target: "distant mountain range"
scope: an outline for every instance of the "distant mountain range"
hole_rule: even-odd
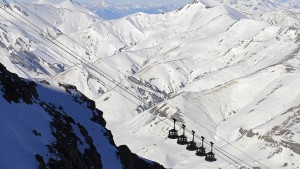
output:
[[[144,5],[143,5],[136,3],[118,4],[114,4],[109,2],[105,0],[100,0],[90,4],[84,4],[84,6],[92,11],[104,19],[108,20],[112,19],[116,19],[132,14],[140,12],[151,14],[156,14],[168,12],[175,9],[179,8],[179,6],[175,6],[170,4],[164,5],[166,4],[155,4],[151,3]]]
[[[284,10],[299,9],[300,7],[300,1],[298,0],[195,0],[192,2],[200,2],[205,4],[209,4],[211,7],[212,5],[214,6],[221,3],[221,4],[225,4],[243,11],[245,10],[248,11],[255,11],[255,13],[264,13],[262,12],[273,10],[271,11],[278,10]]]

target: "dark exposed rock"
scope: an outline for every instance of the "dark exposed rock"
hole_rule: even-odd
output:
[[[50,83],[49,82],[45,80],[41,80],[40,83],[48,85],[50,85]]]
[[[40,134],[37,130],[34,130],[32,131],[35,136],[39,136],[40,138],[41,134],[41,132]]]
[[[91,168],[98,169],[102,168],[102,164],[100,159],[101,159],[100,155],[97,151],[95,146],[94,146],[92,138],[89,136],[87,130],[82,125],[78,124],[77,124],[79,128],[81,133],[84,137],[86,142],[90,147],[89,149],[85,149],[84,154],[85,159],[87,166],[87,168]]]
[[[116,146],[116,145],[113,139],[113,136],[110,130],[108,130],[103,134],[106,136],[110,143],[111,144],[115,146]]]
[[[102,167],[101,157],[94,146],[92,138],[88,134],[87,130],[83,126],[79,124],[75,124],[75,120],[66,115],[58,110],[52,105],[45,103],[41,103],[41,105],[45,110],[54,120],[49,124],[51,125],[52,135],[56,138],[56,142],[48,146],[49,152],[55,156],[59,157],[59,160],[54,159],[50,159],[47,164],[51,168],[55,169],[58,167],[66,169],[86,169],[86,168],[90,169],[94,168],[95,169],[101,169]],[[79,150],[78,145],[79,144],[83,143],[73,131],[72,124],[78,126],[82,135],[84,136],[86,142],[89,146],[89,148],[86,148],[82,154]]]
[[[3,97],[10,103],[15,102],[13,103],[18,103],[22,101],[26,103],[27,104],[32,104],[34,99],[38,98],[38,94],[36,90],[36,83],[30,81],[26,81],[20,78],[15,74],[8,72],[6,68],[1,64],[0,65],[0,80],[3,90],[4,95]]]
[[[39,163],[39,167],[37,168],[42,169],[46,169],[46,165],[42,156],[38,154],[36,154],[35,157],[36,159]]]
[[[165,168],[161,165],[157,163],[150,161],[146,161],[146,159],[143,159],[139,157],[135,154],[132,153],[129,148],[125,145],[122,145],[118,147],[119,152],[119,156],[123,165],[123,169],[163,169]]]
[[[102,114],[103,116],[103,112],[97,109],[93,112],[93,117],[91,119],[92,121],[101,125],[105,127],[106,126],[106,122],[103,117]]]
[[[60,83],[59,82],[59,86],[64,88],[67,93],[71,94],[72,89],[73,90],[77,91],[77,90],[76,86],[66,84]]]
[[[105,127],[106,126],[106,122],[103,117],[103,112],[97,109],[96,108],[95,102],[87,97],[77,90],[76,86],[65,84],[59,83],[59,86],[64,88],[67,93],[71,94],[73,90],[74,91],[79,95],[73,95],[73,97],[74,101],[80,104],[87,104],[87,108],[88,108],[93,111],[93,117],[91,119],[92,121],[101,125]]]

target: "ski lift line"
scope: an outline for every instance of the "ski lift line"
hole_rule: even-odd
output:
[[[24,30],[15,24],[10,21],[6,18],[0,15],[0,17],[2,17],[4,19],[17,27],[22,30],[24,31],[26,30]],[[2,4],[1,1],[0,4]],[[0,7],[1,9],[3,8],[1,7]],[[111,168],[110,166],[109,168]],[[5,11],[5,10],[4,9],[4,11]],[[36,38],[35,37],[35,39],[36,39]],[[18,66],[17,65],[17,67],[18,67]]]
[[[16,24],[13,23],[6,18],[0,15],[0,17],[2,17],[4,19],[17,27],[22,30],[24,31],[26,30],[24,30],[16,25]],[[2,4],[1,1],[0,4]],[[109,168],[113,169],[110,167],[109,167]],[[1,6],[0,8],[2,9]],[[128,98],[127,97],[127,99],[128,99]]]
[[[242,167],[246,167],[242,165],[231,158],[227,156],[227,155],[222,153],[225,157],[225,158],[220,155],[215,155],[219,158],[220,158],[229,164],[237,168],[238,169],[240,168],[238,166]],[[167,123],[162,119],[159,119],[164,122],[170,126],[171,126],[171,125]],[[232,161],[235,163],[230,162],[229,160],[225,159],[226,157]],[[206,141],[205,143],[209,145],[208,141],[207,143]],[[200,143],[195,142],[198,144]],[[166,133],[165,131],[164,133]],[[236,164],[238,165],[235,165]]]
[[[227,153],[229,155],[235,158],[241,162],[251,167],[253,167],[251,165],[243,160],[242,160],[239,158],[238,158],[230,153],[226,152],[228,151],[223,150],[220,148],[216,146],[213,147],[218,151],[223,154],[220,150],[222,150],[222,151]],[[185,130],[191,134],[193,132],[191,130],[187,129]],[[195,135],[195,137],[201,140],[201,137],[197,135]],[[209,145],[211,143],[205,140],[204,141],[205,143]],[[233,158],[227,157],[231,159],[236,163],[238,162],[232,159]]]
[[[52,43],[58,47],[63,50],[74,58],[78,60],[83,63],[86,67],[88,67],[93,70],[100,74],[103,77],[109,81],[117,85],[115,81],[108,78],[102,74],[102,73],[107,74],[103,72],[102,71],[98,71],[88,65],[87,63],[83,62],[72,54],[65,49],[58,45],[50,39],[46,37],[42,36],[44,38]],[[36,32],[40,35],[39,32],[34,29],[27,24],[22,21],[15,16],[4,9],[0,7],[3,10],[7,13],[23,23]],[[125,91],[132,96],[138,100],[141,101],[141,99],[137,98],[138,97],[133,94],[134,93],[128,92],[126,88],[124,89],[122,85],[118,85],[118,87]],[[21,28],[7,19],[6,20],[19,28],[24,31],[26,31],[25,30]],[[139,105],[138,103],[127,97],[127,99],[134,103],[135,104]],[[116,91],[116,89],[114,89],[115,91],[124,97],[126,97],[125,95],[121,93]],[[54,50],[53,48],[49,47],[50,46],[43,44],[53,50]],[[144,104],[146,103],[144,102],[143,102]],[[74,64],[73,61],[72,63]],[[2,15],[1,17],[3,17]]]
[[[12,14],[5,10],[1,8],[3,10],[8,13],[15,18],[25,24],[30,28],[38,33],[38,32],[27,24],[22,21],[16,17]],[[77,59],[77,58],[70,53],[64,49],[62,50],[64,50],[71,55]],[[45,38],[53,43],[53,41],[52,41],[48,38],[46,37],[42,37]],[[61,47],[56,44],[55,45],[59,47]],[[11,22],[13,24],[17,26],[17,25]],[[33,24],[30,22],[33,26],[35,24]],[[85,64],[87,63],[82,62]],[[23,28],[22,30],[24,31]],[[87,66],[89,67],[88,64]]]
[[[54,29],[58,30],[49,23],[42,18],[38,16],[33,12],[28,9],[22,5],[20,3],[16,2],[17,3],[24,8],[28,10],[35,15],[41,19],[49,25],[53,27]],[[147,102],[142,100],[145,100],[135,95],[134,93],[130,92],[129,94],[136,98],[137,100],[142,101],[146,106]],[[47,33],[41,29],[37,26],[22,16],[21,16],[17,13],[14,11],[13,12],[15,13],[20,16],[20,17],[24,19],[32,25],[33,25],[37,28],[45,33]],[[74,52],[69,48],[52,37],[54,40],[58,42],[66,48],[80,57],[78,54]],[[80,45],[80,44],[71,38],[64,34],[66,36],[70,39],[76,43]],[[114,68],[115,70],[119,70],[114,67],[114,66],[110,64],[110,67]],[[121,88],[123,87],[118,85],[122,82],[122,80],[119,84],[115,84],[115,85],[120,87]],[[128,94],[127,88],[126,90],[126,88],[124,89],[123,90],[127,91]],[[47,40],[51,41],[53,43],[48,37]],[[74,57],[78,60],[79,59],[74,56],[72,57]],[[125,76],[126,76],[126,75],[119,71],[121,73]],[[92,63],[91,65],[94,67],[95,67]],[[157,106],[155,105],[150,108]],[[109,92],[111,90],[110,88]],[[106,94],[108,92],[107,90]],[[62,33],[60,30],[59,31]],[[84,48],[83,45],[82,47]],[[69,52],[68,53],[71,55]],[[100,71],[102,72],[101,69]],[[106,75],[108,76],[107,73]],[[97,67],[96,68],[97,70]]]
[[[121,86],[120,86],[116,83],[121,83],[123,79],[119,82],[116,81],[106,73],[102,71],[95,66],[91,63],[90,64],[91,66],[88,65],[89,62],[83,58],[82,59],[87,63],[85,63],[80,60],[80,56],[75,52],[73,50],[66,46],[62,43],[56,39],[50,36],[50,37],[64,47],[70,51],[74,54],[78,56],[79,58],[76,57],[68,52],[67,53],[73,57],[78,60],[82,63],[83,63],[88,67],[95,71],[105,78],[111,82],[113,82],[115,85],[120,87],[121,88],[123,87]],[[14,11],[13,12],[15,13],[23,19],[30,23],[32,25],[33,25],[41,31],[45,33],[48,33],[41,29],[33,23],[25,18]],[[131,93],[127,92],[138,100],[142,100],[139,96],[135,96],[135,94],[131,92],[129,92]],[[47,40],[51,41],[51,43],[54,43],[51,39],[47,38]],[[111,65],[109,66],[117,70],[117,69]],[[106,77],[102,74],[104,74],[108,77]],[[142,103],[146,104],[148,103],[144,102]],[[55,45],[59,47],[56,43]],[[127,90],[126,88],[125,86],[125,90]],[[126,76],[125,74],[122,75]],[[104,59],[103,61],[105,61],[107,63]],[[59,31],[61,32],[60,29]],[[69,39],[71,39],[70,37]],[[98,72],[99,71],[101,72]],[[109,79],[110,78],[112,79]]]
[[[243,160],[242,160],[239,158],[238,158],[230,153],[217,146],[214,146],[214,148],[215,150],[220,152],[221,153],[225,153],[230,156],[236,159],[237,160],[238,160],[246,164],[247,165],[253,167],[251,165]],[[195,135],[198,139],[202,138],[198,135]],[[204,142],[207,144],[208,144],[210,143],[205,140]]]
[[[214,146],[215,151],[219,151],[218,152],[232,161],[236,164],[240,165],[239,166],[245,167],[247,166],[243,165],[240,163],[241,162],[243,163],[250,167],[251,169],[252,167],[252,166],[244,161],[240,159],[229,153],[226,154],[222,152],[220,148],[218,147],[216,147]],[[210,142],[209,142],[205,140],[204,141],[205,144],[210,145]],[[238,160],[237,162],[236,160],[234,159],[231,157],[229,156],[233,156],[234,157]],[[196,143],[199,145],[200,145],[200,143]],[[189,138],[191,138],[190,136]],[[240,161],[239,163],[238,161]],[[227,155],[228,154],[230,155]]]
[[[15,18],[17,19],[16,16]],[[30,28],[32,29],[31,26]],[[49,40],[48,37],[47,39]],[[69,54],[71,55],[70,52]],[[89,67],[88,64],[87,66]],[[19,20],[19,19],[18,18],[18,20]],[[21,20],[21,22],[22,22],[22,21]],[[23,23],[24,23],[24,22],[23,21]],[[53,43],[53,42],[52,41],[52,43]],[[77,58],[76,57],[76,59],[77,59]],[[84,62],[84,64],[85,64],[85,63]],[[93,68],[93,70],[94,70],[94,69]],[[103,76],[103,75],[102,74],[102,76]]]
[[[250,164],[245,162],[242,160],[238,158],[230,153],[226,151],[221,149],[220,147],[216,146],[213,147],[216,149],[220,149],[220,151],[222,151],[235,158],[240,161],[245,163],[246,164],[250,166]],[[195,134],[195,137],[199,139],[202,139],[200,138],[202,137],[197,134]],[[190,134],[192,132],[188,130],[190,129],[186,129]],[[209,144],[209,141],[208,143],[205,139],[204,142],[207,142],[205,143]]]
[[[238,158],[230,153],[226,151],[221,149],[220,147],[215,146],[214,145],[215,149],[219,149],[219,150],[224,152],[231,156],[244,163],[247,165],[252,167],[250,164],[244,161],[239,158]],[[200,136],[196,134],[195,137],[198,137],[196,138],[201,139],[201,136]],[[188,129],[186,129],[187,132],[192,133],[192,131]],[[204,143],[205,141],[208,145],[210,143],[205,140]]]
[[[165,121],[166,119],[170,120],[166,117],[165,119],[162,119],[158,117],[159,120],[172,127],[174,127]],[[219,154],[218,157],[219,157],[231,165],[236,167],[237,168],[234,164],[220,156]],[[236,162],[236,164],[238,164],[242,167],[244,166],[242,165],[241,164]],[[225,157],[229,158],[230,159],[235,162],[234,160],[233,160],[229,157],[225,155]],[[205,142],[206,143],[209,145],[211,145],[209,143]],[[162,130],[165,134],[167,132],[165,132]],[[191,138],[190,136],[189,138]]]
[[[239,151],[241,153],[245,155],[249,158],[261,165],[268,169],[268,167],[267,167],[261,163],[250,156],[241,150],[230,143],[223,138],[215,134],[213,133],[215,132],[213,132],[201,124],[195,120],[186,116],[186,117],[202,127],[203,128],[205,129],[219,138],[226,143],[231,146],[235,149]]]
[[[239,161],[251,167],[252,167],[250,164],[240,159],[224,150],[220,149],[222,148],[216,147],[214,148],[218,150],[216,151],[221,151],[221,150],[226,153],[233,157],[234,157]],[[241,164],[227,155],[226,156],[236,163],[240,164],[241,166]],[[186,128],[184,129],[191,134],[194,132]],[[204,142],[209,145],[210,145],[210,142],[208,142],[205,140]],[[200,136],[195,136],[200,139],[201,139]],[[177,126],[181,127],[180,126],[182,125],[177,124]],[[166,123],[167,124],[170,126],[171,126],[170,124]],[[224,153],[220,152],[221,153],[225,155]],[[168,119],[167,117],[166,119]]]
[[[8,22],[9,22],[21,30],[25,31],[25,30],[21,28],[21,27],[13,23],[9,20],[8,19],[3,17],[3,16],[0,15],[0,17],[7,21]],[[77,66],[79,67],[80,66],[76,63],[73,63],[72,61],[67,58],[64,58],[75,65],[73,65],[70,67]],[[33,36],[31,37],[33,38],[37,41],[46,46],[47,46],[47,45]],[[56,51],[51,48],[48,48],[55,53],[59,55],[60,55],[62,54]],[[59,74],[58,72],[56,75],[53,76],[55,76]],[[16,61],[15,58],[14,60]],[[51,78],[52,80],[52,77]]]
[[[242,167],[246,167],[245,166],[233,159],[227,155],[221,152],[220,153],[232,161],[236,164],[237,164]],[[169,120],[169,118],[161,119],[159,117],[157,118],[161,120],[159,121],[161,121],[170,126],[173,127],[173,126],[166,122],[165,119],[167,119]],[[230,164],[234,166],[236,166],[230,162],[229,161],[224,159],[225,158],[221,158],[226,161]],[[208,145],[210,145],[210,142],[206,141],[203,142],[206,143]],[[190,133],[189,131],[191,130],[186,130]],[[188,136],[186,136],[189,138],[192,138]],[[218,157],[221,157],[219,154]],[[248,166],[252,167],[251,165]],[[197,143],[198,145],[200,144],[198,143]],[[185,129],[187,129],[186,127]],[[177,125],[178,127],[178,124]],[[216,150],[216,147],[215,148]]]
[[[81,46],[81,47],[85,49],[85,47],[80,44],[73,39],[62,32],[40,17],[35,14],[31,11],[17,2],[16,2],[24,8],[28,10],[35,15],[44,21],[49,25],[63,34],[68,38],[72,40],[74,42]],[[103,58],[102,61],[106,63],[111,67],[119,72],[125,77],[127,77],[127,75],[126,75],[116,68],[111,64],[105,60]],[[21,17],[31,24],[45,33],[47,33],[46,32],[39,28],[27,19],[20,15],[14,11],[12,12],[14,12]],[[52,39],[56,41],[60,44],[62,45],[69,50],[80,57],[78,54],[73,51],[68,47],[66,46],[56,39],[55,40],[52,36]],[[134,93],[130,92],[132,96],[136,98],[136,99],[140,101],[142,100],[138,95],[137,97]],[[96,67],[91,63],[91,65],[109,77],[111,77],[110,76]],[[124,79],[122,79],[118,84],[114,84],[116,85],[114,88],[116,87],[118,87],[122,88],[122,86],[119,86],[119,85]],[[106,93],[112,90],[113,88],[111,88]],[[147,102],[143,102],[143,104],[147,104]],[[84,60],[87,62],[89,62],[85,60],[86,59],[82,59]],[[112,77],[111,79],[114,81],[114,80]],[[127,90],[126,87],[125,90]],[[95,56],[94,53],[93,55]],[[101,74],[100,72],[99,74]]]
[[[15,0],[14,1],[14,2],[21,6],[28,11],[40,19],[45,23],[47,24],[54,29],[57,30],[69,39],[80,46],[86,51],[88,51],[88,49],[86,49],[86,47],[79,43],[69,36],[64,33],[59,29],[55,27],[48,22],[46,20],[39,16],[31,10],[26,7],[20,3],[15,1]],[[128,78],[128,76],[115,67],[111,63],[107,61],[103,58],[101,58],[99,59],[108,64],[108,66],[109,66],[117,71],[122,74],[125,78],[124,80],[123,78],[121,82]],[[88,52],[91,55],[97,57],[94,53]],[[27,20],[27,19],[21,16],[23,19]],[[106,90],[106,93],[110,91],[109,89],[107,92]],[[140,96],[138,100],[141,100]],[[144,104],[147,104],[147,102],[144,102]],[[55,40],[59,42],[59,41],[55,39]],[[133,95],[135,95],[134,92]]]
[[[65,49],[63,49],[64,51],[68,53],[68,54],[73,56],[74,58],[78,60],[82,63],[86,64],[89,62],[84,59],[85,58],[80,58],[80,57],[79,55],[68,47],[66,46],[62,43],[53,37],[51,35],[50,37],[61,45],[61,46],[58,46],[56,43],[55,45],[60,48],[62,49],[62,47],[61,47],[62,45]],[[48,32],[46,32],[27,19],[22,16],[13,10],[12,11],[20,17],[25,20],[30,24],[37,28],[37,30],[35,30],[35,29],[31,27],[27,24],[16,17],[15,16],[14,14],[14,16],[10,13],[13,17],[17,19],[28,26],[29,27],[33,30],[39,34],[40,33],[41,33],[41,32],[48,34],[46,33]],[[51,41],[52,44],[53,42],[53,41],[47,37],[46,37],[42,35],[43,37],[47,38],[47,40]],[[75,57],[75,56],[71,54],[71,52],[79,57],[79,58]],[[87,62],[85,63],[80,60],[80,59],[84,60],[85,61]],[[115,81],[112,77],[111,79],[114,81]],[[68,49],[69,51],[67,52],[66,49]],[[40,30],[38,31],[42,31],[40,32],[39,32],[37,31]],[[8,10],[7,12],[9,13]],[[108,74],[107,76],[109,77]],[[102,73],[104,73],[103,71]]]
[[[106,77],[101,73],[103,73],[109,77],[106,73],[100,70],[99,70],[100,72],[94,69],[98,69],[93,65],[92,65],[93,67],[90,66],[83,62],[78,58],[73,55],[69,52],[64,49],[60,46],[55,43],[50,39],[47,37],[42,36],[44,37],[42,38],[45,38],[52,43],[66,52],[74,58],[78,60],[84,64],[86,66],[95,71],[105,78],[111,82],[115,84],[118,83],[112,78],[110,77],[112,79],[110,79]],[[12,14],[5,10],[5,11],[18,20],[25,24],[30,28],[36,32],[39,33],[38,31],[31,27],[27,24],[22,21]],[[21,16],[17,13],[14,11],[12,11],[27,21],[32,25],[33,25],[37,28],[39,29],[45,33],[47,32],[45,32],[29,21],[25,18]],[[62,44],[58,41],[59,43],[69,50],[74,53],[78,56],[80,57],[79,55],[67,47],[63,44]],[[130,94],[134,96],[135,98],[136,96],[132,93]],[[141,98],[137,98],[138,100]],[[20,26],[19,28],[21,29]],[[55,40],[53,37],[52,38]],[[114,83],[115,81],[116,83]]]
[[[218,157],[222,159],[229,164],[237,168],[238,169],[239,169],[238,166],[234,165],[234,164],[226,159],[220,155],[215,155]],[[172,127],[174,127],[165,121],[166,119],[170,120],[167,118],[164,119],[158,118],[159,120]],[[235,163],[237,164],[241,167],[246,167],[244,166],[239,163]],[[231,159],[233,161],[235,160],[233,160],[229,157],[228,156],[223,154],[223,155],[229,159]],[[210,143],[206,141],[205,143],[209,145],[210,145]],[[163,130],[162,131],[167,134],[169,134]],[[200,143],[195,142],[198,144]]]
[[[18,20],[22,22],[23,22],[24,24],[24,22],[17,18],[7,11],[5,9],[1,8],[3,10],[11,15]],[[50,41],[54,44],[62,49],[60,46],[56,44],[48,38],[46,36],[45,38]],[[138,105],[138,104],[133,101],[132,100],[128,98],[124,95],[118,92],[120,94],[126,98],[130,100],[134,103]],[[120,88],[124,90],[129,94],[131,94],[123,88],[121,86],[123,85],[119,86]],[[92,69],[90,66],[83,62],[81,63],[85,64],[88,68],[89,67]],[[198,124],[207,130],[211,132],[211,131],[206,128],[200,124]],[[29,27],[35,31],[37,30],[35,30],[29,26],[28,26],[29,25],[25,23],[25,24]],[[73,56],[73,55],[68,52],[64,49],[62,50],[66,51],[68,53]],[[101,75],[105,78],[107,77],[103,76],[102,74],[98,72]],[[138,99],[138,100],[144,102],[140,99]],[[171,107],[175,107],[173,106],[169,104]],[[229,145],[233,146],[233,145],[229,143]],[[253,158],[249,156],[250,155],[246,155],[248,156],[251,158]],[[74,56],[77,60],[78,58]],[[136,98],[135,94],[134,97]],[[241,153],[245,154],[244,152]],[[256,161],[255,158],[254,161]],[[108,78],[107,80],[109,80]],[[114,81],[113,82],[114,84]]]
[[[240,164],[241,163],[237,163],[236,160],[235,160],[228,155],[219,150],[220,149],[215,148],[215,151],[219,152],[218,153],[217,157],[218,156],[221,157],[220,154],[221,154],[229,159],[230,159],[236,163],[236,164]],[[246,165],[250,167],[246,167],[250,169],[254,167],[248,164]],[[247,166],[241,165],[239,166],[244,167],[245,167]],[[243,163],[245,163],[244,161]]]
[[[147,102],[143,99],[139,97],[135,96],[136,95],[132,93],[127,90],[125,86],[125,88],[121,85],[117,86],[129,94],[145,104],[147,104]],[[69,52],[62,48],[54,42],[48,38],[46,37],[42,37],[44,38],[57,46],[69,54],[73,57],[78,60],[78,58],[73,55]],[[14,15],[3,9],[1,10],[3,10],[11,15],[18,20],[22,22],[32,29],[40,35],[39,32],[38,32],[27,24],[22,21],[14,16]],[[108,80],[109,80],[116,85],[119,85],[113,82],[115,81],[111,81],[111,80],[107,78],[99,72],[98,73],[101,75]],[[93,69],[94,68],[92,68],[88,65],[86,63],[82,62],[84,64],[88,67],[90,68],[97,72],[97,70],[94,70],[98,68]],[[127,98],[127,99],[132,100],[130,101],[134,103],[134,104],[139,105],[137,102],[135,102],[131,99]],[[127,97],[123,94],[122,94],[119,92],[115,90],[115,91],[121,95],[126,98]],[[38,28],[38,27],[29,21],[31,24]],[[19,27],[20,29],[24,31],[23,29]],[[46,44],[43,45],[47,46]],[[153,107],[156,106],[155,104]],[[18,26],[15,24],[14,24],[14,25]],[[69,50],[73,51],[70,49],[69,49]],[[49,45],[48,47],[50,48]],[[11,22],[10,20],[9,22]],[[41,31],[43,31],[42,29]]]
[[[64,33],[59,29],[55,27],[48,22],[46,20],[39,16],[31,10],[26,7],[20,3],[15,1],[15,0],[14,1],[14,2],[21,6],[28,11],[40,19],[45,23],[52,27],[54,29],[59,31],[63,35],[69,39],[83,48],[87,52],[91,55],[97,57],[95,54],[89,51],[88,50],[85,46],[76,41],[72,38],[66,34]],[[111,67],[120,73],[126,78],[128,76],[122,72],[118,69],[116,68],[109,62],[104,59],[105,57],[103,58],[97,59],[100,60],[106,63]]]
[[[61,46],[60,46],[59,46],[52,41],[52,40],[47,37],[42,35],[43,39],[44,37],[48,40],[55,45],[63,50],[68,53],[68,54],[73,56],[73,58],[74,58],[80,61],[80,62],[85,64],[85,65],[89,62],[85,63],[80,60],[80,58],[78,58],[71,54],[71,52],[76,55],[80,57],[78,54],[63,44],[61,42],[50,36],[52,39],[58,42]],[[38,30],[36,30],[24,22],[19,19],[14,15],[13,15],[7,11],[5,12],[7,12],[12,16],[18,20],[25,24],[30,28],[39,34],[39,33],[43,32],[44,33],[48,33],[44,31],[30,21],[25,18],[19,14],[12,10],[13,12],[23,19],[27,21],[27,22],[35,27],[41,31],[42,32],[38,32]],[[62,46],[66,48],[67,49],[64,49],[61,47]],[[115,81],[112,77],[111,79],[114,81]],[[69,51],[65,50],[68,49]],[[85,61],[87,60],[82,59]],[[90,68],[92,69],[91,66]],[[102,73],[101,75],[103,76]],[[109,77],[108,74],[107,76]]]
[[[223,153],[222,154],[231,160],[235,163],[240,165],[240,166],[244,166],[242,165],[241,165],[242,164],[238,162],[227,155]],[[162,121],[168,125],[172,127],[173,126],[163,120],[160,121]],[[204,143],[207,143],[205,144],[210,145],[210,142],[209,142],[205,140]],[[191,132],[191,131],[187,129],[186,129],[190,134]],[[244,162],[246,164],[251,167],[252,167],[252,166]],[[241,159],[238,160],[243,162],[243,160],[239,160]],[[167,117],[164,119],[168,119],[169,120]],[[190,136],[189,138],[191,138]],[[199,144],[198,142],[197,144]],[[216,150],[216,147],[215,148]]]
[[[215,134],[215,136],[216,136],[232,147],[241,153],[245,155],[252,160],[268,169],[270,169],[264,165],[263,164],[252,157],[250,156],[246,153],[241,150],[233,145],[233,144],[227,141],[223,138]],[[196,123],[200,125],[202,124],[200,124],[193,119],[192,118],[188,118],[194,121]]]
[[[35,40],[39,42],[48,47],[52,51],[57,54],[63,56],[60,52],[56,51],[52,48],[50,47],[40,40],[39,41],[36,37],[32,36]],[[19,26],[12,22],[6,18],[5,19],[2,15],[1,17],[4,19],[17,27],[21,30],[23,30],[25,33],[26,31]],[[67,60],[73,64],[75,64],[71,67],[76,66],[77,66],[81,69],[83,70],[85,69],[81,68],[79,64],[77,63],[72,62],[70,59],[66,58],[65,59]],[[3,10],[9,14],[13,17],[22,22],[22,21],[17,18],[13,15],[2,8],[0,7]],[[39,32],[38,32],[29,26],[28,25],[26,25],[37,33],[39,34]],[[106,85],[107,89],[109,86],[108,86],[102,81],[105,87]],[[54,77],[59,74],[59,73],[54,76],[50,78],[53,79],[53,77]],[[48,38],[43,36],[42,36],[42,38]],[[24,21],[23,23],[25,24]]]
[[[2,16],[1,15],[2,18],[8,22],[9,22],[17,27],[21,30],[26,31],[24,30],[19,26],[13,23],[6,18],[5,18]],[[37,41],[41,43],[46,46],[48,46],[46,44],[36,38],[37,37],[32,36],[32,38],[33,38]],[[75,65],[72,66],[78,65],[77,66],[79,65],[76,63],[75,64],[70,60],[68,58],[64,58]],[[62,55],[60,53],[50,48],[51,50],[52,51],[57,54],[60,55]],[[2,9],[1,5],[0,8]]]
[[[231,165],[238,169],[239,169],[239,167],[233,164],[221,156],[220,155],[216,155],[217,157],[222,159],[223,160],[227,162]],[[222,167],[221,166],[221,168],[222,168]]]
[[[235,149],[237,150],[248,157],[249,158],[261,165],[268,169],[268,167],[267,167],[258,161],[256,160],[255,159],[244,152],[227,141],[223,138],[217,135],[206,127],[200,123],[195,121],[194,119],[187,117],[187,118],[191,120],[203,128],[209,132],[213,134],[222,140],[226,143],[231,146]],[[170,104],[167,104],[170,106],[174,108],[176,107]],[[245,163],[248,165],[249,165],[248,163],[244,162]],[[199,139],[202,139],[198,137],[196,137]],[[231,154],[231,156],[235,156],[233,155]],[[229,154],[231,153],[226,152]],[[186,129],[187,131],[189,130],[187,129]],[[191,131],[188,132],[191,133]],[[235,157],[238,159],[236,156]],[[170,118],[169,120],[171,120]]]
[[[43,42],[42,41],[37,39],[36,37],[32,36],[32,38],[33,38],[37,41],[44,45],[45,46],[49,47],[49,49],[55,53],[62,56],[63,55],[59,52],[54,50],[48,46]],[[1,17],[15,26],[21,30],[25,32],[26,32],[26,31],[16,24],[15,24],[6,18],[5,19],[2,15]],[[78,63],[75,63],[70,60],[71,59],[65,58],[63,58],[74,64],[72,67],[75,66],[79,66]],[[6,11],[1,7],[0,7],[1,9],[8,13],[12,16],[17,19],[17,18],[8,12]],[[38,33],[38,32],[34,30],[34,31]],[[55,76],[58,74],[59,74],[58,72]],[[45,38],[47,37],[42,37]],[[51,78],[52,80],[52,77]]]

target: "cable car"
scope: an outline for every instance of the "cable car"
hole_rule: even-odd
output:
[[[206,156],[205,147],[204,149],[203,143],[205,138],[202,136],[201,135],[202,143],[201,147],[199,147],[196,153],[197,156]]]
[[[168,138],[173,139],[177,139],[178,137],[178,132],[175,128],[176,119],[174,118],[173,117],[174,124],[174,128],[169,131],[169,133]]]
[[[187,137],[185,135],[185,127],[187,127],[183,124],[182,123],[183,133],[182,135],[178,137],[177,142],[177,143],[181,145],[185,145],[189,142],[187,142]]]
[[[186,148],[186,149],[190,151],[194,151],[198,149],[198,148],[195,141],[194,140],[195,131],[192,130],[193,137],[192,141],[188,142],[188,144]]]
[[[216,161],[215,154],[214,156],[213,149],[213,144],[215,143],[210,142],[211,144],[211,151],[208,153],[207,154],[205,160],[209,162],[211,162]]]

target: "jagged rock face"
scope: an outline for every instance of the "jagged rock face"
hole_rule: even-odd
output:
[[[28,104],[32,104],[32,100],[38,98],[38,94],[35,88],[36,88],[36,84],[34,82],[22,80],[15,74],[12,74],[8,72],[2,64],[0,64],[0,75],[1,73],[0,79],[2,87],[2,89],[4,93],[3,97],[10,103],[13,102],[18,103],[22,101]]]
[[[0,63],[0,92],[5,100],[0,100],[1,104],[1,119],[7,120],[5,114],[8,113],[8,117],[18,114],[22,111],[7,112],[7,108],[19,105],[35,107],[38,111],[38,116],[46,116],[48,119],[48,128],[38,127],[31,131],[31,137],[35,138],[25,144],[32,149],[37,145],[33,144],[38,140],[51,137],[52,139],[46,142],[44,146],[46,152],[33,151],[29,157],[35,160],[35,163],[30,165],[40,169],[56,169],[60,168],[69,169],[99,169],[108,167],[130,169],[148,168],[151,169],[160,169],[164,167],[156,163],[144,160],[131,152],[126,146],[116,147],[111,132],[105,128],[106,123],[102,116],[103,112],[95,108],[95,103],[79,92],[77,91],[76,87],[64,84],[58,84],[62,89],[60,95],[67,96],[64,98],[53,97],[53,99],[69,99],[68,106],[63,105],[58,105],[50,100],[44,100],[45,94],[51,96],[57,96],[54,90],[47,89],[43,87],[50,85],[49,82],[44,81],[40,84],[22,79],[6,70],[6,68]],[[71,106],[83,108],[78,112],[80,117],[76,117],[76,115],[69,112]],[[0,166],[9,166],[12,168],[19,168],[10,166],[10,164],[0,160]],[[10,138],[5,137],[1,144],[5,144],[5,140],[14,139],[15,135],[11,135]],[[27,168],[32,168],[29,166],[24,166],[21,162],[20,166]],[[119,163],[108,166],[110,162]],[[47,129],[50,136],[45,135]],[[45,89],[42,93],[40,87]],[[96,135],[92,131],[98,131]],[[8,157],[7,160],[15,160]],[[25,138],[19,137],[19,139],[27,139]],[[42,83],[46,86],[42,87]],[[17,153],[13,151],[9,153]],[[89,122],[84,121],[89,119]],[[34,109],[29,111],[35,111]],[[34,116],[29,118],[35,118]],[[23,155],[26,156],[25,152]],[[104,145],[99,145],[101,143]]]

